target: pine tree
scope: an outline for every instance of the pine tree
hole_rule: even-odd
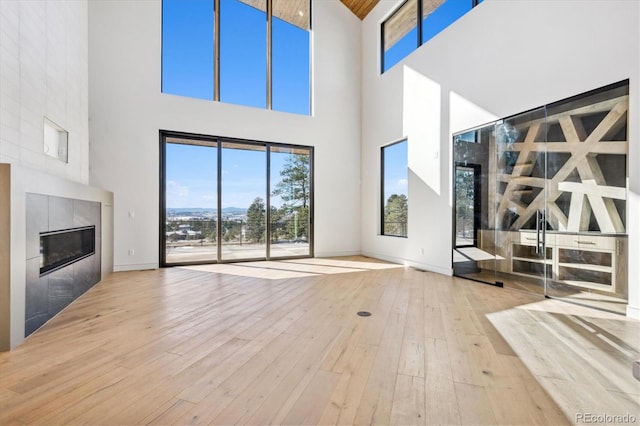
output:
[[[261,197],[257,197],[248,208],[247,213],[246,238],[255,243],[263,243],[265,240],[265,214],[266,210],[264,201]]]

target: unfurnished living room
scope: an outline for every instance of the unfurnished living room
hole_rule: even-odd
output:
[[[640,31],[640,0],[0,0],[0,425],[266,424],[317,425],[640,424]]]

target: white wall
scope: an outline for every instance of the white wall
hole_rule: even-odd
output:
[[[87,1],[58,1],[32,0],[28,1],[0,0],[0,162],[23,166],[78,182],[87,183],[89,178],[88,171],[88,55]],[[43,154],[44,117],[50,119],[69,133],[69,162],[65,163]]]
[[[89,3],[91,183],[115,192],[115,270],[150,268],[158,267],[159,167],[159,129],[315,146],[315,254],[319,256],[359,253],[360,247],[360,166],[360,22],[337,0],[313,1],[313,35],[314,116],[310,117],[169,95],[160,93],[161,49],[161,0],[145,1],[95,1]],[[134,249],[136,255],[128,256],[128,249]],[[129,218],[129,211],[135,212],[134,220]]]
[[[571,0],[560,0],[542,3],[532,0],[508,1],[486,0],[386,73],[379,75],[379,24],[399,2],[382,0],[364,21],[362,30],[363,44],[362,247],[365,254],[383,258],[399,260],[430,270],[451,273],[451,134],[491,120],[523,111],[625,79],[630,79],[631,101],[629,117],[630,158],[630,195],[628,229],[630,236],[630,299],[628,313],[637,316],[640,305],[640,269],[634,259],[640,258],[640,167],[640,132],[638,116],[640,92],[640,2],[623,0],[593,0],[577,4]],[[380,206],[379,150],[381,146],[404,137],[409,137],[410,174],[409,187],[409,237],[405,239],[379,236]]]

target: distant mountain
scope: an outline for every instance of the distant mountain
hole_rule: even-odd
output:
[[[191,208],[167,208],[167,212],[173,215],[178,215],[190,213],[206,213],[210,212],[212,213],[217,210],[214,208],[204,208],[195,207]],[[247,210],[246,208],[232,207],[226,207],[222,209],[222,213],[229,214],[246,214]]]
[[[234,214],[245,214],[247,213],[247,209],[246,208],[232,207],[226,207],[221,209],[223,213]]]

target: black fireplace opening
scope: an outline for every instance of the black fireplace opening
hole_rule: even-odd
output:
[[[40,277],[92,255],[95,253],[95,226],[87,226],[76,228],[40,233]]]

